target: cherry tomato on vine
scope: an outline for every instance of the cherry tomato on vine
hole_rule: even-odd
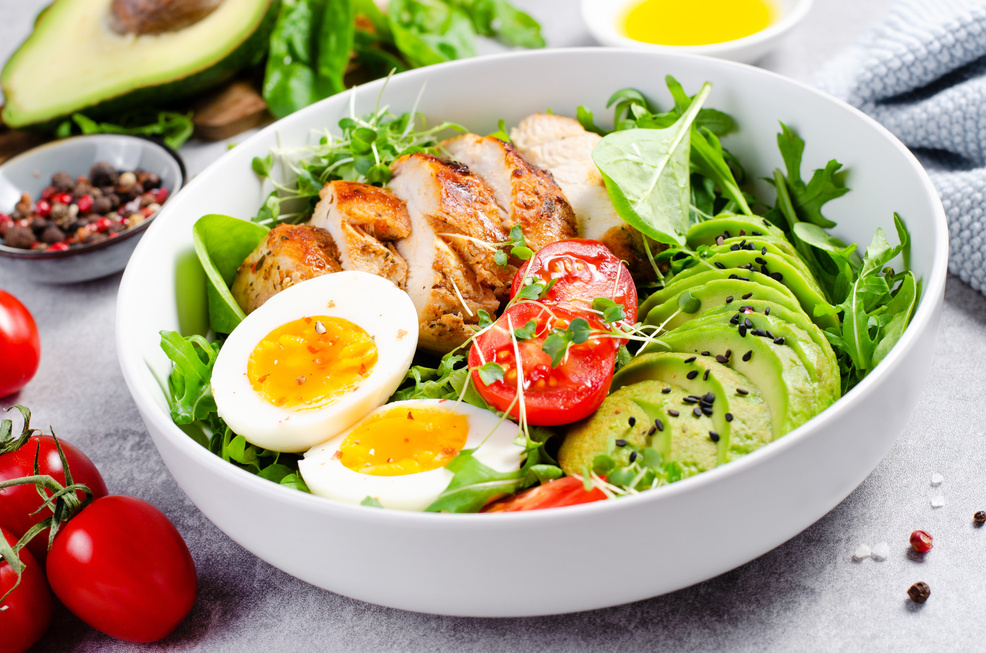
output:
[[[494,501],[484,507],[480,512],[510,512],[542,509],[582,504],[607,499],[606,493],[596,487],[586,490],[582,480],[572,476],[550,481],[543,484]]]
[[[48,629],[52,615],[52,602],[49,589],[41,566],[36,562],[27,549],[22,549],[17,556],[24,565],[19,584],[0,604],[0,653],[22,653],[38,642]],[[0,597],[4,596],[17,582],[17,573],[7,561],[0,559]],[[11,547],[18,539],[11,531],[0,527],[0,534]]]
[[[558,345],[561,332],[566,332],[579,319],[590,328],[602,330],[602,325],[591,317],[561,306],[546,306],[532,302],[513,305],[502,314],[493,327],[478,336],[471,347],[468,360],[474,384],[481,396],[496,409],[508,413],[514,420],[519,418],[518,382],[521,376],[525,415],[529,424],[549,426],[574,422],[594,412],[605,398],[612,381],[617,345],[616,339],[591,332],[583,342],[570,341],[561,351],[551,345]],[[486,384],[481,366],[495,362],[503,372],[503,378]],[[552,335],[555,341],[548,343],[550,351],[558,352],[556,359],[543,348]],[[534,323],[533,331],[517,336],[517,330],[526,331],[529,321]]]
[[[18,391],[32,379],[38,368],[40,360],[40,339],[35,321],[26,307],[15,297],[6,291],[0,290],[0,365],[0,397],[8,396]]]
[[[158,641],[173,632],[192,609],[197,593],[197,577],[192,557],[179,532],[163,513],[146,501],[131,497],[111,495],[94,501],[66,522],[56,536],[47,560],[48,580],[54,593],[70,611],[94,628],[115,638],[142,643]]]
[[[0,454],[0,482],[34,475],[36,455],[40,474],[53,476],[62,485],[66,481],[63,466],[53,438],[49,435],[33,434],[19,449]],[[17,485],[0,490],[0,523],[20,537],[35,524],[51,516],[53,510],[47,509],[34,513],[44,502],[35,485]],[[71,443],[59,438],[64,453],[74,482],[86,485],[97,499],[109,493],[101,474],[89,458]],[[48,529],[34,537],[27,546],[36,560],[43,566],[47,555]],[[86,495],[77,491],[77,495],[81,500]],[[4,450],[5,442],[0,442],[0,451]],[[50,491],[44,490],[49,497]]]
[[[511,287],[511,298],[519,292],[526,277],[543,284],[554,281],[552,286],[541,300],[545,304],[569,304],[580,310],[592,309],[593,300],[600,297],[612,300],[623,306],[625,317],[622,323],[630,325],[636,322],[638,304],[636,288],[630,273],[619,259],[604,245],[598,241],[582,239],[570,239],[549,244],[537,251],[533,257],[518,270]]]

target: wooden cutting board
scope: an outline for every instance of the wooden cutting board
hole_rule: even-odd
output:
[[[272,119],[254,81],[243,78],[238,78],[215,90],[196,98],[190,99],[184,108],[178,107],[179,111],[192,111],[195,130],[192,138],[205,141],[221,141],[268,122]],[[12,129],[0,122],[0,162],[49,140],[51,136],[27,130]]]

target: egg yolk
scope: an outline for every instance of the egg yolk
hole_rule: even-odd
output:
[[[631,39],[654,44],[680,46],[716,44],[745,37],[764,29],[775,20],[776,13],[768,0],[643,0],[632,6],[626,16],[624,23],[626,35]]]
[[[371,336],[361,327],[345,319],[325,316],[303,317],[287,323],[268,333],[254,348],[247,362],[247,374],[254,391],[266,401],[276,406],[297,409],[319,408],[332,403],[356,389],[370,373],[378,358],[377,348]]]
[[[413,474],[443,467],[454,458],[465,445],[468,433],[468,418],[460,413],[437,407],[395,407],[394,409],[377,412],[363,421],[343,441],[335,455],[343,465],[353,471],[376,476],[395,476]]]

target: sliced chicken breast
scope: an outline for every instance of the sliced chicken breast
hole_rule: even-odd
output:
[[[339,250],[339,262],[343,270],[356,270],[371,273],[386,278],[402,289],[406,288],[407,264],[397,251],[394,242],[409,235],[411,231],[410,219],[403,202],[387,190],[366,184],[346,181],[333,181],[326,184],[320,192],[320,200],[309,223],[330,233]]]
[[[238,269],[231,290],[234,298],[245,313],[249,314],[278,292],[304,280],[341,270],[338,249],[330,234],[323,229],[308,225],[281,224],[272,229],[258,246],[244,261]]]
[[[442,145],[453,159],[466,165],[472,173],[481,178],[492,190],[499,209],[503,226],[508,232],[515,225],[521,225],[527,244],[535,251],[548,244],[577,236],[575,215],[562,190],[549,173],[532,165],[511,145],[495,137],[483,137],[476,134],[462,134],[446,141]]]
[[[492,314],[499,308],[500,299],[507,296],[515,268],[497,266],[492,251],[471,239],[491,244],[505,241],[507,234],[500,222],[499,210],[490,189],[464,166],[441,160],[431,155],[416,153],[399,158],[391,167],[393,175],[388,188],[405,203],[412,226],[411,234],[396,243],[397,251],[408,263],[406,290],[417,308],[420,323],[419,347],[438,353],[450,351],[470,338],[475,332],[469,325],[478,323],[477,311],[483,309]]]
[[[613,208],[601,174],[591,158],[593,148],[601,138],[598,134],[586,131],[576,119],[550,114],[534,114],[524,119],[511,132],[511,138],[520,153],[535,166],[548,170],[563,191],[575,213],[578,233],[581,237],[600,241],[609,247],[617,257],[625,261],[632,272],[644,278],[652,278],[654,273],[646,255],[641,234],[622,220]],[[651,243],[652,253],[657,251],[655,243]]]

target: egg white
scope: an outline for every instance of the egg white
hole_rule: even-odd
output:
[[[313,494],[358,505],[368,497],[374,498],[385,508],[413,511],[422,511],[437,499],[453,478],[453,473],[445,468],[398,476],[378,476],[359,473],[348,468],[334,457],[341,444],[357,424],[337,437],[311,448],[299,462],[299,468],[303,478]],[[473,455],[481,463],[499,472],[509,472],[519,469],[524,448],[513,441],[518,434],[518,425],[508,420],[502,420],[494,413],[465,403],[449,400],[423,399],[397,402],[380,407],[372,413],[410,407],[441,407],[466,415],[468,423],[468,434],[463,449],[477,449]]]
[[[301,452],[345,430],[388,399],[399,385],[410,365],[418,338],[417,313],[409,296],[386,279],[366,272],[344,271],[305,280],[278,293],[249,315],[234,329],[219,352],[212,374],[212,388],[219,414],[232,430],[254,445],[280,452]],[[363,328],[374,340],[378,354],[377,362],[357,389],[328,405],[317,408],[277,407],[254,392],[247,374],[247,362],[256,345],[273,330],[290,321],[319,315],[345,319]]]

